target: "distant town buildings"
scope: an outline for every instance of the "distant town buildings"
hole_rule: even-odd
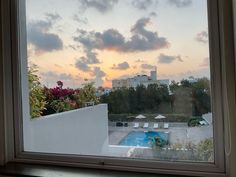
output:
[[[195,83],[199,80],[198,79],[192,76],[191,76],[186,80],[190,83]]]
[[[140,85],[145,85],[143,86],[148,87],[148,85],[155,84],[161,85],[165,85],[169,87],[169,81],[168,79],[164,80],[158,80],[157,77],[157,71],[155,70],[150,72],[150,76],[144,75],[138,75],[134,77],[131,78],[121,79],[112,80],[112,89],[117,90],[115,89],[126,88],[131,88],[131,87],[135,88]]]
[[[98,96],[100,96],[109,94],[112,90],[111,88],[107,88],[99,87],[98,89],[97,87],[96,94]]]

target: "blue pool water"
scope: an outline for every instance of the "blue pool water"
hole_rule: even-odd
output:
[[[154,131],[143,132],[139,131],[139,132],[134,131],[130,133],[119,143],[119,145],[128,146],[137,146],[146,147],[150,147],[152,146],[151,142],[151,138],[158,137],[159,137],[163,140],[168,141],[168,133],[162,132],[152,132]]]

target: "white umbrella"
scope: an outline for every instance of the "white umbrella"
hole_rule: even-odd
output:
[[[136,116],[137,119],[142,119],[147,118],[145,116],[140,114],[141,115]]]
[[[165,119],[166,117],[162,115],[159,115],[154,118],[156,119]]]

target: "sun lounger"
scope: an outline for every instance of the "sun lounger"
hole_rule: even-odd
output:
[[[134,128],[139,128],[139,123],[134,123],[133,129]]]
[[[148,128],[149,127],[149,123],[144,123],[143,129],[144,128]]]
[[[154,123],[153,128],[155,129],[159,128],[159,124],[158,123]]]
[[[128,127],[128,123],[126,122],[122,125],[124,125],[124,127]]]
[[[168,123],[164,123],[164,129],[168,129],[169,128],[169,124]]]
[[[122,127],[123,125],[123,123],[121,122],[116,122],[116,126],[118,127]]]

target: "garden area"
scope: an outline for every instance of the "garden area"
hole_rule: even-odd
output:
[[[158,122],[163,120],[154,119],[157,114],[162,114],[167,122],[186,122],[190,126],[198,126],[202,115],[211,111],[210,96],[210,84],[208,78],[199,78],[196,83],[191,83],[187,80],[183,80],[179,83],[172,81],[169,87],[162,85],[152,84],[145,87],[141,84],[136,88],[125,88],[113,91],[107,94],[103,94],[99,98],[96,93],[97,91],[93,83],[88,83],[77,89],[68,88],[64,88],[63,81],[57,81],[54,88],[49,88],[41,84],[39,76],[38,77],[36,67],[30,67],[28,72],[30,99],[30,113],[32,118],[34,118],[48,115],[72,110],[84,107],[86,107],[88,103],[92,103],[94,105],[101,103],[108,104],[109,118],[110,121],[115,121],[130,122],[134,121],[136,116],[140,114],[144,115],[147,118],[139,121]]]
[[[140,114],[144,115],[146,117],[145,120],[139,120],[142,121],[155,122],[162,121],[154,118],[159,114],[161,114],[166,117],[164,121],[171,122],[185,122],[189,124],[189,126],[197,126],[201,120],[201,115],[211,112],[210,83],[209,79],[205,78],[200,78],[195,83],[191,83],[187,80],[183,80],[179,82],[172,81],[169,87],[162,85],[153,84],[146,86],[140,85],[136,88],[123,88],[118,90],[114,90],[109,94],[102,95],[100,99],[100,103],[107,103],[109,111],[109,121],[123,121],[130,122],[134,121],[136,116]]]
[[[93,102],[93,104],[97,104],[99,103],[99,99],[96,95],[96,89],[92,83],[85,84],[82,88],[78,89],[67,88],[63,88],[63,83],[62,81],[58,81],[56,82],[57,86],[53,88],[48,88],[40,83],[40,79],[38,75],[37,74],[38,70],[31,67],[28,72],[29,88],[30,110],[31,119],[32,118],[36,118],[52,114],[57,113],[68,111],[80,108],[85,107],[88,102]]]
[[[166,146],[162,144],[160,145],[159,140],[156,145],[155,143],[150,151],[150,149],[135,149],[135,151],[132,155],[132,157],[139,158],[148,158],[153,159],[153,158],[162,160],[171,161],[193,161],[210,162],[214,162],[214,147],[213,138],[208,138],[203,140],[197,144],[193,144],[192,142],[181,143],[177,143],[170,146]]]
[[[114,122],[116,121],[125,122],[132,122],[137,118],[135,117],[139,115],[137,114],[132,114],[128,113],[130,114],[109,114],[109,120]],[[187,122],[192,118],[184,114],[161,114],[165,117],[165,121],[168,122]],[[157,117],[157,112],[156,114],[152,113],[143,113],[145,114],[141,114],[147,118],[143,119],[139,119],[140,122],[161,122],[164,120],[160,119],[155,119],[156,115]]]
[[[32,119],[57,113],[60,113],[85,107],[91,102],[95,105],[101,103],[107,104],[109,113],[108,116],[109,121],[114,122],[132,122],[137,121],[136,119],[137,115],[142,114],[146,119],[139,119],[139,122],[163,122],[188,123],[189,128],[197,126],[201,126],[199,122],[203,120],[201,116],[206,113],[211,112],[209,79],[203,78],[194,83],[190,83],[184,80],[179,83],[172,82],[169,89],[168,87],[161,85],[153,84],[146,87],[141,85],[136,88],[125,88],[117,90],[113,90],[109,93],[97,97],[97,90],[93,83],[88,83],[77,89],[67,88],[64,87],[63,81],[59,81],[55,82],[55,87],[49,88],[41,84],[37,69],[31,67],[28,72],[30,107],[30,114]],[[214,157],[213,146],[213,142],[212,138],[206,139],[197,144],[190,143],[175,143],[173,144],[156,137],[151,140],[153,145],[151,149],[142,149],[137,148],[134,152],[134,157],[147,158],[150,154],[150,158],[154,158],[168,160],[188,160],[209,161],[213,161]],[[164,120],[154,118],[159,114],[160,114],[166,118]],[[116,136],[120,136],[118,130]],[[166,149],[164,152],[162,148]]]

